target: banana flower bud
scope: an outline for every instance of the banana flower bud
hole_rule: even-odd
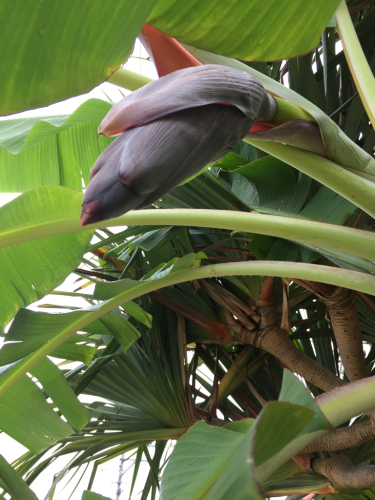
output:
[[[140,209],[154,203],[181,182],[197,173],[207,164],[218,160],[230,151],[248,132],[255,121],[272,121],[277,111],[276,101],[265,90],[261,83],[249,74],[232,68],[219,65],[204,65],[180,70],[163,77],[137,90],[114,105],[99,127],[99,133],[106,136],[120,135],[100,156],[91,170],[90,181],[84,196],[80,224],[85,225],[119,216],[132,209]]]

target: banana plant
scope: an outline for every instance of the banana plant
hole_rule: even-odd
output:
[[[0,456],[0,487],[13,498],[35,498],[34,479],[48,477],[43,495],[53,499],[60,482],[74,479],[95,463],[82,498],[99,498],[95,476],[98,466],[124,454],[137,456],[131,494],[143,455],[151,467],[141,498],[259,498],[288,495],[367,499],[374,497],[373,348],[375,312],[374,245],[374,84],[373,69],[375,8],[370,1],[270,2],[267,11],[258,0],[183,6],[176,0],[147,0],[132,6],[125,1],[104,7],[94,0],[85,10],[57,0],[53,6],[2,6],[5,30],[2,114],[9,114],[46,105],[87,91],[105,79],[133,92],[117,104],[89,99],[69,116],[11,116],[0,120],[1,191],[25,193],[0,209],[0,250],[2,262],[0,319],[4,340],[0,353],[0,428],[30,450],[11,464]],[[155,81],[122,68],[138,33],[161,77]],[[57,306],[59,312],[48,313],[58,295],[84,299],[88,307]],[[59,286],[72,271],[82,284],[75,292]],[[50,465],[63,456],[67,462],[55,477],[48,476]],[[167,454],[166,441],[177,440],[173,454]],[[50,294],[37,310],[30,305]],[[94,293],[84,292],[89,283],[95,283]],[[146,446],[156,443],[152,459]],[[118,234],[108,228],[125,226]],[[340,40],[344,51],[335,53]]]

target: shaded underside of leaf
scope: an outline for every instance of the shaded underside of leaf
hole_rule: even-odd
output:
[[[104,4],[99,0],[76,3],[72,0],[49,3],[32,1],[26,4],[21,0],[11,4],[3,3],[0,10],[0,18],[4,20],[1,30],[3,34],[0,50],[4,56],[0,78],[2,82],[3,96],[0,112],[4,115],[38,107],[66,99],[72,96],[87,92],[107,79],[130,55],[134,42],[156,0],[142,0],[135,5],[130,0],[111,1]],[[74,77],[66,79],[66,75],[71,74],[74,67]]]
[[[267,7],[260,5],[258,0],[235,2],[224,5],[214,0],[208,2],[188,4],[183,6],[176,0],[159,0],[147,21],[151,25],[181,42],[217,53],[244,60],[261,61],[268,61],[289,58],[311,51],[318,42],[321,34],[327,25],[339,2],[338,0],[315,2],[309,5],[302,1],[291,4],[286,1],[275,0],[267,3]]]

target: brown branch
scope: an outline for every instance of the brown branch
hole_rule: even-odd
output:
[[[333,294],[336,290],[336,286],[317,282],[311,281],[306,281],[293,278],[291,278],[292,281],[297,284],[317,295],[320,297],[323,296],[328,297]]]
[[[118,281],[118,278],[105,274],[93,271],[84,270],[84,269],[77,268],[74,272],[75,273],[77,273],[97,278],[104,279],[108,281]]]
[[[214,372],[214,378],[212,388],[211,396],[211,400],[209,408],[209,415],[213,418],[217,418],[217,407],[219,379],[218,364],[218,346],[216,343],[215,369]]]
[[[367,374],[362,341],[362,335],[356,305],[356,292],[341,287],[333,296],[323,298],[327,306],[331,321],[331,325],[334,332],[340,356],[347,376],[350,381],[366,378]]]
[[[239,420],[237,421],[243,420],[244,417],[240,414],[234,410],[233,410],[229,408],[227,410],[228,414],[229,414],[237,420]]]
[[[357,13],[364,9],[368,6],[374,1],[372,0],[357,0],[348,6],[348,7],[350,15],[352,16]]]
[[[245,307],[253,312],[249,307],[244,304],[242,305],[245,306],[240,308],[238,303],[239,299],[237,298],[236,304],[230,297],[232,294],[222,287],[206,281],[205,280],[201,280],[202,287],[205,291],[212,299],[223,307],[236,317],[240,323],[250,330],[255,329],[255,325],[248,317],[243,311]]]
[[[190,384],[190,388],[193,394],[200,397],[204,400],[208,399],[210,396],[203,393],[202,392],[191,385]]]
[[[240,389],[236,389],[232,395],[238,399],[254,418],[259,414],[260,410]],[[199,356],[213,372],[215,368],[215,363],[208,351],[202,347],[197,345],[196,350]],[[220,380],[224,377],[224,372],[218,366],[218,376]]]
[[[286,332],[277,326],[277,316],[274,308],[269,307],[260,309],[261,317],[261,330],[258,332],[254,331],[250,332],[243,328],[240,334],[236,334],[235,339],[244,343],[249,343],[266,351],[273,355],[293,372],[301,376],[316,386],[326,391],[345,385],[345,382],[326,368],[307,356],[298,349],[290,339]]]
[[[201,280],[201,284],[204,289],[214,300],[227,309],[235,314],[241,322],[241,317],[244,324],[249,321],[246,317],[244,319],[242,312],[250,316],[252,320],[258,323],[260,319],[259,315],[249,306],[240,299],[235,295],[222,286],[219,285],[212,281],[205,280]],[[235,309],[232,307],[235,306]]]
[[[198,421],[199,419],[204,420],[208,425],[213,426],[223,427],[230,423],[230,421],[228,421],[215,417],[213,419],[208,410],[206,410],[198,407],[195,407],[195,415]]]
[[[361,210],[356,219],[352,227],[355,228],[356,228],[361,220],[365,214],[366,213],[362,210]]]
[[[255,418],[260,413],[260,409],[244,394],[242,390],[238,389],[237,389],[233,392],[233,396],[235,396],[242,404],[249,413]]]
[[[237,420],[241,420],[244,418],[243,415],[240,414],[234,410],[230,409],[232,408],[227,408],[227,412],[233,417]],[[191,386],[190,387],[191,391],[198,396],[205,400],[209,397],[197,389],[196,389]],[[224,406],[220,404],[218,408],[224,413]],[[208,410],[203,410],[206,411]]]
[[[367,421],[346,427],[332,430],[316,440],[299,452],[301,453],[305,453],[321,451],[335,451],[348,449],[361,444],[367,441],[375,436],[375,423],[372,418]]]
[[[217,341],[225,343],[231,343],[233,339],[231,331],[225,323],[211,319],[196,310],[177,300],[156,292],[150,292],[149,296],[173,311],[196,323],[210,332],[213,338],[208,338],[206,342],[213,342]]]
[[[263,284],[261,292],[258,301],[258,305],[260,308],[263,307],[267,307],[272,305],[273,303],[273,289],[274,277],[269,276],[265,276],[263,282]]]
[[[339,353],[347,376],[350,381],[358,380],[367,377],[365,360],[363,350],[362,335],[356,305],[356,293],[351,290],[345,289],[310,281],[294,280],[296,283],[311,291],[324,300],[327,306]]]
[[[336,491],[341,491],[349,488],[358,489],[367,489],[375,486],[375,466],[367,466],[355,467],[347,456],[343,455],[336,455],[329,458],[317,458],[312,460],[311,463],[312,470],[328,478],[331,482]]]
[[[290,309],[289,302],[289,283],[287,283],[283,280],[282,279],[283,287],[283,301],[281,324],[280,323],[281,328],[289,332],[291,328],[291,321],[289,307]]]

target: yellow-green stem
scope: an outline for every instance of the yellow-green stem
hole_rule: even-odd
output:
[[[346,59],[357,89],[372,125],[375,129],[375,79],[366,59],[359,41],[348,10],[345,0],[341,0],[335,14],[337,23],[337,28],[342,44]]]
[[[124,88],[132,91],[136,90],[147,84],[152,82],[154,80],[147,77],[131,71],[124,68],[119,68],[108,78],[107,82]]]
[[[375,217],[375,206],[374,202],[375,190],[375,185],[372,179],[361,172],[354,170],[352,171],[316,154],[296,147],[275,142],[256,140],[246,138],[245,141],[285,162],[312,177],[350,201],[373,217]]]
[[[267,235],[284,238],[316,248],[323,247],[338,250],[365,259],[373,261],[375,257],[375,233],[332,224],[310,221],[304,219],[261,214],[253,212],[249,213],[224,210],[168,209],[161,210],[146,210],[132,211],[122,216],[104,222],[106,227],[119,226],[148,225],[158,225],[207,227]],[[103,227],[103,222],[81,227],[78,216],[74,218],[14,228],[0,232],[0,248],[19,243],[45,237]],[[268,145],[265,141],[256,141],[260,147],[262,142]]]

